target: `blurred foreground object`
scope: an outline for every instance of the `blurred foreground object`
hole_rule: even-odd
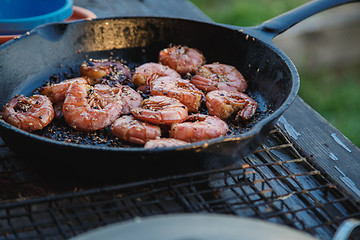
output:
[[[73,0],[59,0],[55,1],[41,0],[32,1],[26,0],[6,0],[2,1],[0,11],[0,34],[22,34],[34,28],[39,25],[47,23],[62,21],[68,18],[72,15],[73,10],[72,8],[73,4]]]

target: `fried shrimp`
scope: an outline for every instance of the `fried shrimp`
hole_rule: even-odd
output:
[[[71,84],[69,88],[62,108],[65,121],[72,127],[78,130],[89,132],[105,128],[111,124],[116,119],[120,116],[122,108],[122,101],[118,98],[116,94],[112,95],[110,89],[106,94],[98,89],[92,87],[86,84]]]
[[[140,106],[143,99],[140,94],[133,89],[129,86],[125,85],[117,86],[121,89],[120,96],[120,97],[123,103],[122,110],[122,114],[131,114],[131,109],[133,109]]]
[[[134,73],[132,77],[131,81],[134,85],[138,87],[143,85],[148,86],[152,80],[153,80],[159,77],[169,76],[175,78],[179,78],[181,77],[179,73],[167,66],[161,65],[163,64],[153,63],[145,63],[137,68]]]
[[[53,104],[54,109],[55,113],[55,118],[61,118],[63,115],[62,108],[65,97],[68,90],[71,84],[87,84],[87,80],[85,78],[79,77],[80,78],[76,78],[65,80],[59,83],[53,84],[48,85],[40,88],[39,90],[40,94],[46,95],[51,101]]]
[[[232,114],[236,113],[238,115],[235,117],[246,120],[250,119],[254,114],[258,106],[258,104],[251,98],[247,95],[243,93],[236,91],[232,91],[216,90],[209,92],[206,96],[206,105],[210,115],[214,115],[222,119],[228,119]]]
[[[89,95],[88,96],[89,101],[90,99],[90,104],[94,105],[95,106],[98,104],[107,104],[115,101],[119,101],[120,99],[121,88],[117,87],[111,87],[105,84],[97,84],[92,87],[88,86],[87,85]],[[94,102],[98,101],[97,102],[97,103]]]
[[[113,78],[116,81],[121,84],[126,80],[131,79],[131,72],[129,68],[122,63],[117,61],[101,60],[96,60],[92,59],[87,62],[84,62],[80,67],[80,75],[87,78],[89,84],[92,85],[103,82],[101,81],[107,76],[114,75]]]
[[[228,125],[224,121],[219,118],[215,116],[210,116],[202,114],[195,114],[189,116],[186,122],[180,123],[174,123],[171,127],[170,133],[170,137],[173,138],[188,142],[195,142],[214,138],[226,135],[229,130]]]
[[[203,54],[197,49],[179,45],[164,49],[159,53],[159,62],[175,70],[182,75],[189,73],[194,74],[200,66],[205,63],[205,58]]]
[[[47,85],[39,89],[40,94],[45,95],[53,102],[53,104],[64,101],[66,94],[70,85],[74,83],[81,84],[86,84],[87,80],[82,77],[78,77],[80,78],[75,78],[66,80],[59,83]]]
[[[179,78],[165,77],[161,77],[151,81],[150,86],[150,90],[152,95],[163,95],[177,99],[187,107],[190,112],[198,112],[201,104],[201,101],[204,95],[203,92],[198,89],[191,83],[187,80]]]
[[[51,102],[48,97],[41,95],[34,95],[30,97],[26,97],[22,95],[17,95],[10,100],[4,107],[2,113],[2,117],[5,121],[14,126],[23,130],[30,132],[42,129],[50,123],[54,117],[54,110]]]
[[[113,101],[117,101],[121,100],[122,104],[122,110],[121,114],[130,114],[132,108],[139,107],[143,99],[142,98],[140,94],[134,90],[129,86],[125,85],[117,85],[113,87],[111,87],[105,84],[96,84],[93,88],[94,92],[99,95],[102,99],[107,101],[107,103],[109,103]]]
[[[161,134],[161,130],[160,127],[149,123],[138,120],[133,116],[127,115],[121,117],[114,121],[111,126],[111,130],[114,135],[124,141],[132,143],[144,145],[147,142],[152,139],[160,138]]]
[[[196,75],[192,77],[191,82],[198,88],[207,92],[215,90],[236,90],[241,92],[245,91],[247,87],[247,83],[242,75],[235,67],[228,65],[217,63],[212,63],[214,64],[209,64],[201,66],[196,73]]]
[[[177,99],[164,96],[152,96],[142,102],[141,107],[138,107],[132,110],[131,111],[134,116],[140,120],[155,124],[166,125],[170,125],[173,123],[177,123],[182,122],[187,119],[188,115],[188,111],[187,107],[178,100]]]
[[[184,141],[172,138],[159,138],[161,139],[156,139],[147,141],[144,146],[144,148],[157,148],[172,147],[181,146],[189,144],[189,143]]]

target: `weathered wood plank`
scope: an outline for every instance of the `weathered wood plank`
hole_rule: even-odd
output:
[[[354,193],[356,198],[360,200],[360,150],[348,139],[339,131],[308,105],[299,97],[295,101],[285,113],[278,123],[282,129],[288,132],[294,143],[300,147],[305,152],[309,155],[309,158],[313,160],[318,167],[322,168],[327,174],[347,190]]]

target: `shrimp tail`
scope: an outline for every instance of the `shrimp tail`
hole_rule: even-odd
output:
[[[237,121],[239,121],[241,117],[241,119],[248,120],[252,118],[256,111],[258,106],[256,102],[248,103],[250,102],[248,102],[243,109],[238,112],[235,119]]]

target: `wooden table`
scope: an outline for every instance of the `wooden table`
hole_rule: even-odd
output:
[[[358,172],[360,169],[360,150],[348,139],[308,105],[298,96],[295,101],[280,119],[278,124],[280,128],[287,132],[296,146],[319,166],[318,167],[326,172],[348,191],[352,192],[360,200],[360,176]],[[96,14],[98,18],[121,16],[161,16],[187,18],[195,20],[208,21],[213,21],[190,2],[186,0],[116,0],[75,0],[74,4],[78,6],[86,8]]]

